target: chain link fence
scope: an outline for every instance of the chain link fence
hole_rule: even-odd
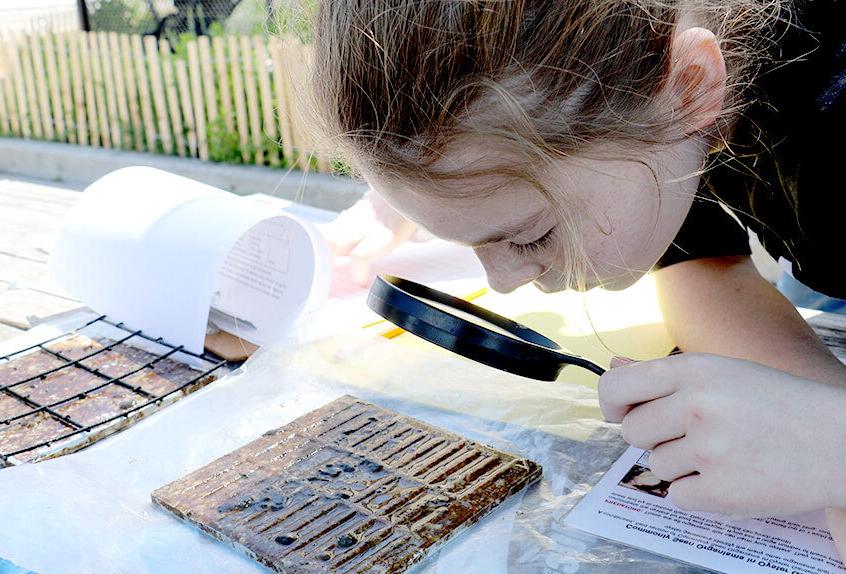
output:
[[[292,32],[302,39],[310,37],[308,15],[316,9],[316,0],[0,0],[0,38],[20,34],[72,31],[109,32],[149,35],[168,40],[175,46],[182,37],[238,35],[277,35],[283,31]]]
[[[281,0],[81,0],[84,4],[87,14],[89,30],[111,32],[149,34],[173,40],[183,34],[202,35],[243,34],[259,34],[273,28],[274,19],[283,4],[291,4]]]

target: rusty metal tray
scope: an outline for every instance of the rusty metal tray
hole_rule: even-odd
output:
[[[474,523],[510,496],[539,479],[543,470],[536,463],[491,448],[351,396],[344,396],[278,429],[152,493],[153,502],[276,571],[294,574],[326,572],[390,574],[404,572],[454,535]]]

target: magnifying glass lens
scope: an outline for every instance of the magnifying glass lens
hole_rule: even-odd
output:
[[[378,276],[371,287],[367,302],[369,307],[398,326],[426,340],[473,360],[504,371],[535,379],[551,381],[556,379],[561,369],[568,365],[576,365],[600,375],[604,373],[603,368],[582,357],[564,352],[556,342],[525,326],[469,302],[407,280],[392,276]]]
[[[496,324],[485,319],[477,315],[472,314],[461,309],[447,305],[438,301],[418,295],[417,299],[435,308],[452,315],[463,321],[471,323],[494,332],[500,335],[519,341],[524,340]]]

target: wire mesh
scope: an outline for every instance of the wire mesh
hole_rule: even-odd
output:
[[[78,450],[127,426],[143,416],[214,380],[221,370],[231,368],[235,364],[207,353],[196,354],[100,316],[71,331],[0,357],[0,467],[38,460]]]
[[[256,33],[260,31],[280,0],[84,0],[91,31],[110,31],[147,34],[173,39],[182,34],[208,35],[215,32],[240,33]]]

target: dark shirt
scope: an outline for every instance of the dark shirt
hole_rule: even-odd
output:
[[[773,55],[774,63],[767,64],[749,91],[754,103],[746,109],[736,125],[729,148],[710,157],[714,166],[703,177],[696,199],[676,239],[658,263],[658,268],[697,258],[750,254],[746,227],[757,235],[764,247],[777,260],[782,257],[791,262],[793,275],[805,285],[833,297],[846,298],[846,189],[843,178],[846,169],[846,1],[820,0],[793,2],[793,21],[779,39]],[[720,204],[727,206],[741,222],[739,226]]]

